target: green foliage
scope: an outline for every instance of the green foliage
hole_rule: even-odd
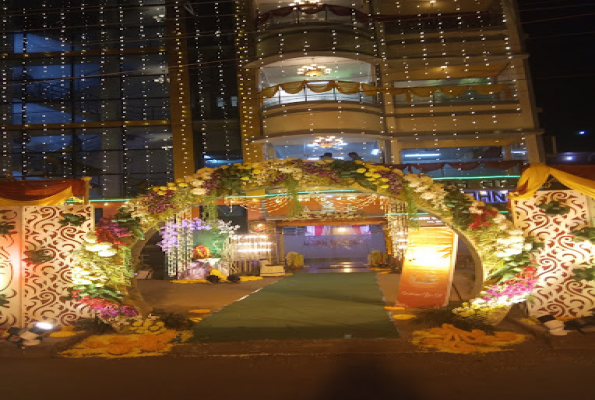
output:
[[[141,220],[137,217],[132,217],[131,212],[123,208],[120,208],[117,214],[114,215],[111,221],[117,223],[121,227],[129,228],[128,229],[135,239],[140,240],[144,240],[144,233],[142,229],[140,224]]]
[[[9,303],[9,302],[6,298],[6,294],[0,294],[0,307],[5,305]]]
[[[576,230],[570,232],[572,236],[573,234],[573,239],[576,243],[577,242],[589,241],[591,244],[595,244],[595,228],[593,227],[583,227],[582,229]]]
[[[0,235],[5,236],[15,233],[13,230],[15,229],[15,225],[7,223],[8,222],[0,222]]]
[[[86,221],[86,217],[82,215],[78,215],[70,213],[67,213],[63,214],[63,219],[58,222],[63,226],[67,225],[80,226]]]
[[[520,253],[513,256],[502,258],[502,267],[491,274],[487,278],[487,282],[493,279],[497,279],[496,284],[506,281],[513,278],[521,273],[525,267],[538,267],[538,264],[533,262],[535,255],[532,253],[541,248],[542,248],[544,244],[540,242],[536,242],[534,237],[527,237],[524,242],[531,244],[531,248],[528,250],[524,250]]]
[[[120,249],[119,257],[100,257],[97,253],[86,250],[78,250],[75,254],[78,266],[85,271],[89,271],[92,273],[87,278],[93,281],[95,277],[100,278],[100,282],[110,287],[129,286],[134,274],[131,267],[131,250],[125,246]]]
[[[27,264],[31,264],[38,265],[47,262],[52,261],[53,257],[45,252],[47,251],[43,249],[38,250],[30,250],[23,252],[27,256],[24,260]]]
[[[538,207],[542,209],[546,215],[551,216],[563,215],[568,213],[572,207],[562,205],[559,201],[550,201],[552,202],[539,204]]]
[[[414,228],[419,228],[419,220],[417,219],[418,211],[418,207],[414,199],[413,192],[411,188],[404,182],[402,191],[405,199],[407,209],[408,221],[409,227]]]
[[[442,326],[442,324],[451,324],[460,329],[468,331],[472,331],[474,329],[479,329],[484,331],[489,334],[493,334],[495,331],[495,327],[480,319],[469,317],[464,318],[456,315],[453,311],[456,307],[454,306],[449,306],[439,309],[430,309],[418,311],[417,318],[413,321],[414,323],[432,326]]]
[[[456,228],[466,229],[473,219],[469,209],[472,203],[471,199],[455,187],[446,187],[447,194],[444,199],[446,206],[450,208],[453,216],[453,223]]]
[[[591,281],[595,281],[595,264],[591,264],[591,268],[574,269],[572,278],[578,281],[584,280]]]
[[[205,196],[205,198],[201,216],[203,221],[212,226],[216,226],[218,218],[218,210],[217,205],[218,195],[208,195],[210,196]]]
[[[299,201],[299,182],[292,177],[288,177],[284,182],[284,184],[287,189],[288,194],[291,196],[291,201],[289,204],[289,209],[288,216],[293,217],[300,215],[301,211],[302,211],[302,207]]]
[[[98,286],[94,284],[87,284],[85,285],[78,285],[68,288],[69,295],[64,297],[64,300],[72,300],[76,298],[99,298],[114,302],[121,303],[123,295],[120,291],[114,288],[105,286]]]

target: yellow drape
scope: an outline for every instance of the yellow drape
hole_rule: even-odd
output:
[[[262,90],[261,92],[261,96],[264,98],[270,98],[274,96],[278,92],[279,86],[280,85],[276,85],[274,86],[268,87]]]
[[[358,82],[352,82],[338,81],[336,86],[338,91],[343,94],[355,94],[359,92],[361,84]]]
[[[300,82],[290,82],[279,85],[284,92],[291,94],[296,94],[300,92],[304,87],[307,81],[302,81]]]
[[[70,187],[52,196],[37,200],[23,201],[13,200],[5,198],[0,197],[0,206],[46,206],[57,205],[62,203],[70,198],[74,196],[71,187]]]
[[[315,93],[321,93],[332,90],[335,86],[335,81],[330,81],[326,82],[317,82],[307,83],[306,85],[308,89]]]
[[[406,95],[408,101],[411,101],[411,94],[420,97],[431,97],[437,90],[450,97],[457,97],[462,95],[471,89],[482,95],[486,95],[497,94],[503,92],[506,97],[510,98],[510,90],[507,84],[479,85],[451,86],[437,86],[421,87],[399,88],[386,88],[357,82],[339,81],[300,81],[298,82],[289,82],[265,88],[261,92],[261,98],[270,98],[276,95],[279,89],[284,91],[289,94],[296,94],[307,88],[316,93],[321,93],[330,91],[336,88],[341,94],[355,94],[361,91],[365,96],[374,96],[380,93],[386,93],[394,95]]]
[[[595,181],[583,178],[564,172],[541,163],[536,163],[529,166],[522,174],[517,184],[517,191],[509,193],[508,197],[512,200],[525,200],[533,197],[536,191],[542,187],[550,175],[557,179],[561,183],[571,189],[577,191],[595,199]]]

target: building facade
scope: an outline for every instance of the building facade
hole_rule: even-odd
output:
[[[233,3],[163,0],[107,0],[89,1],[51,0],[6,0],[0,13],[1,129],[2,173],[3,179],[50,179],[92,177],[92,197],[99,199],[128,198],[142,193],[149,186],[160,185],[179,177],[192,174],[197,167],[241,160],[237,101]]]
[[[2,169],[3,179],[31,179],[92,177],[92,195],[98,199],[130,198],[151,187],[191,173],[199,167],[277,158],[317,159],[328,151],[337,159],[347,159],[352,151],[366,161],[393,164],[406,164],[409,171],[427,173],[438,178],[501,177],[487,186],[512,187],[520,163],[541,161],[538,128],[517,16],[512,0],[438,0],[434,1],[376,0],[255,0],[233,1],[123,0],[78,1],[60,0],[7,0],[1,14],[0,98]]]
[[[349,159],[348,153],[355,152],[366,161],[394,164],[415,164],[508,161],[518,160],[536,162],[541,160],[538,138],[541,132],[537,125],[530,83],[514,3],[508,0],[453,0],[419,1],[397,0],[253,0],[238,3],[238,53],[241,65],[239,88],[244,157],[246,161],[286,157],[316,159],[328,151],[337,159]],[[471,174],[447,164],[439,173],[448,176],[504,173],[483,165]]]

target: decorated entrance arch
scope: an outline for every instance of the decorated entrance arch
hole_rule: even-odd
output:
[[[475,200],[458,189],[436,183],[427,175],[405,174],[398,168],[370,164],[362,161],[319,161],[313,162],[296,159],[286,159],[201,169],[192,175],[152,189],[147,195],[131,200],[112,219],[102,219],[95,231],[87,236],[85,245],[76,253],[73,272],[72,300],[82,301],[109,318],[132,315],[139,304],[130,290],[134,274],[131,248],[138,241],[143,239],[143,233],[155,228],[172,216],[196,206],[204,206],[203,219],[207,221],[217,220],[217,202],[226,196],[248,194],[253,196],[264,195],[265,189],[282,188],[289,199],[292,214],[297,215],[300,211],[298,192],[305,189],[312,190],[323,187],[347,188],[381,195],[397,202],[406,202],[409,215],[415,215],[419,208],[439,218],[463,236],[476,252],[481,263],[483,289],[477,298],[455,311],[462,317],[488,318],[493,311],[501,311],[512,304],[523,301],[533,291],[537,266],[532,261],[537,245],[495,209]]]

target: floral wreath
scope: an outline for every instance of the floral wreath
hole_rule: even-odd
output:
[[[409,215],[415,215],[418,207],[434,215],[466,236],[473,245],[481,258],[486,285],[478,297],[454,312],[463,317],[476,317],[495,309],[500,309],[525,300],[535,287],[537,268],[533,254],[539,246],[495,209],[455,188],[434,182],[428,175],[404,174],[399,168],[372,164],[361,161],[322,160],[313,162],[297,159],[276,160],[200,169],[194,174],[159,187],[152,188],[147,195],[130,200],[115,217],[102,219],[93,233],[87,236],[85,245],[74,254],[73,278],[70,299],[82,301],[104,315],[114,317],[133,314],[134,305],[128,297],[126,288],[134,275],[131,248],[136,241],[143,238],[143,232],[156,227],[177,213],[198,205],[204,206],[203,219],[208,223],[216,220],[217,199],[229,195],[239,195],[252,191],[283,186],[292,199],[289,203],[291,217],[302,213],[297,191],[315,187],[343,187],[374,193],[407,202]]]

